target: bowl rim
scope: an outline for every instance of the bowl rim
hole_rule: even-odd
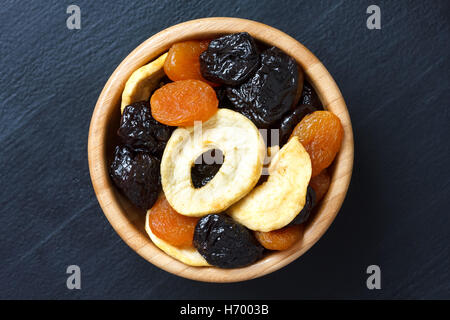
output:
[[[343,96],[331,75],[315,55],[299,42],[282,31],[259,22],[240,18],[214,17],[191,20],[167,28],[150,37],[133,50],[119,65],[112,74],[103,88],[95,106],[90,124],[88,142],[88,158],[91,181],[97,198],[105,216],[124,242],[145,259],[163,270],[188,279],[207,282],[235,282],[248,280],[263,276],[284,267],[299,257],[313,246],[324,234],[335,218],[345,198],[349,185],[353,168],[354,146],[351,120]],[[278,47],[297,60],[303,69],[306,77],[315,89],[325,109],[330,110],[339,117],[344,129],[344,136],[340,151],[336,157],[329,190],[320,203],[317,214],[309,221],[305,231],[303,240],[287,250],[271,253],[259,261],[247,267],[234,269],[222,269],[214,267],[194,267],[188,266],[169,256],[156,247],[145,232],[133,222],[138,219],[127,212],[131,205],[120,201],[109,177],[106,151],[107,145],[106,141],[108,122],[118,104],[126,81],[134,70],[150,61],[167,50],[175,42],[192,39],[209,38],[214,35],[239,32],[248,31],[255,39]]]

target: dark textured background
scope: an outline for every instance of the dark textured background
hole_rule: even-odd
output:
[[[64,1],[4,1],[0,7],[1,106],[0,115],[0,194],[0,298],[59,298],[72,299],[101,298],[192,298],[450,298],[450,207],[449,203],[450,187],[449,35],[450,6],[448,1],[226,1]],[[191,19],[211,16],[235,16],[256,20],[281,29],[303,43],[319,57],[334,77],[345,97],[353,123],[355,139],[355,165],[350,189],[340,213],[324,237],[304,256],[283,269],[260,279],[234,284],[207,284],[183,279],[167,273],[148,263],[131,250],[112,229],[99,207],[90,182],[87,159],[87,140],[90,117],[100,91],[115,68],[128,53],[151,35],[171,25]],[[382,290],[369,291],[366,287],[366,267],[371,264],[379,264],[382,272]],[[80,265],[82,273],[82,289],[71,291],[66,288],[66,267],[72,264]],[[375,3],[381,7],[382,29],[371,31],[366,28],[366,7]],[[66,9],[72,3],[81,7],[82,30],[68,30]]]

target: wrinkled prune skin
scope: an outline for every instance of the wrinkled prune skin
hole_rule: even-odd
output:
[[[215,87],[214,89],[216,93],[217,97],[219,101],[219,108],[224,108],[233,109],[233,105],[229,100],[227,96],[226,89],[226,87],[221,86],[219,87]]]
[[[310,83],[305,80],[304,83],[301,97],[299,103],[299,104],[310,105],[315,106],[318,110],[323,109],[322,104],[317,94]]]
[[[280,146],[284,145],[288,140],[292,132],[295,127],[306,115],[318,110],[314,106],[310,105],[299,105],[285,115],[282,119],[280,123],[280,133],[279,131]]]
[[[303,208],[297,216],[291,221],[290,225],[296,225],[301,224],[307,221],[316,203],[316,198],[315,191],[309,185],[307,188],[306,202]]]
[[[245,82],[239,86],[227,88],[227,96],[233,105],[235,110],[246,116],[259,128],[268,128],[272,126],[293,106],[298,88],[298,79],[299,75],[298,68],[296,61],[276,47],[273,47],[261,53],[261,64],[257,71]]]
[[[224,214],[211,214],[203,217],[197,223],[194,233],[194,238],[193,243],[199,252],[206,260],[209,264],[222,268],[236,268],[246,266],[261,258],[263,253],[264,249],[257,241],[251,231]]]
[[[194,188],[200,188],[204,186],[211,181],[220,169],[222,165],[224,160],[222,152],[220,150],[216,150],[222,155],[222,159],[216,163],[208,164],[204,162],[198,163],[197,164],[198,160],[196,160],[194,165],[191,169],[191,178]],[[211,157],[215,157],[216,148],[211,153]]]
[[[110,167],[110,175],[114,183],[133,204],[142,209],[147,210],[151,208],[155,202],[161,190],[160,173],[160,160],[154,156],[144,152],[135,152],[127,146],[117,146],[114,155],[114,159]]]
[[[260,58],[254,39],[246,32],[242,32],[228,35],[212,40],[209,45],[207,50],[200,55],[200,68],[202,76],[206,79],[215,83],[230,85],[236,85],[240,84],[247,79],[254,70],[258,67]]]
[[[191,177],[194,188],[200,188],[204,186],[213,179],[216,174],[220,170],[221,164],[195,164],[191,169]]]
[[[160,123],[152,117],[150,105],[148,101],[139,101],[125,107],[121,119],[119,128],[117,132],[124,144],[128,145],[135,151],[149,152],[151,154],[161,157],[164,150],[165,146],[171,135],[173,128]]]

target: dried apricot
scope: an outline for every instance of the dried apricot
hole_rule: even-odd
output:
[[[289,248],[299,241],[303,236],[303,225],[291,225],[278,230],[274,230],[269,232],[265,232],[255,231],[255,236],[262,246],[270,250],[285,250]]]
[[[320,172],[331,164],[340,148],[343,136],[343,128],[338,117],[331,112],[327,111],[316,111],[306,116],[297,124],[292,133],[291,137],[295,135],[299,137],[300,141],[310,155],[312,167],[312,177],[317,176]]]
[[[209,41],[186,41],[173,44],[169,50],[167,57],[164,64],[164,71],[169,78],[173,81],[193,79],[194,80],[200,80],[208,83],[211,85],[216,86],[217,85],[206,80],[202,75],[200,69],[200,62],[199,58],[201,53],[208,49]]]
[[[177,247],[192,246],[192,242],[193,240],[195,227],[199,219],[197,218],[184,216],[175,211],[170,205],[165,196],[161,195],[149,212],[149,225],[153,233],[159,238]]]
[[[331,178],[326,169],[324,169],[320,174],[312,178],[309,185],[314,189],[316,196],[316,203],[317,203],[321,200],[328,190],[329,186],[330,186]]]
[[[215,92],[213,88],[205,82],[197,80],[182,80],[173,82],[167,84],[155,91],[150,99],[152,117],[161,123],[171,126],[192,126],[195,121],[206,121],[218,111],[218,100]]]

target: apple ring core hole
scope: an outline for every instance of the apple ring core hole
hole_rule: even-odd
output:
[[[225,160],[223,153],[220,149],[210,149],[203,153],[195,160],[194,164],[191,168],[191,178],[194,188],[200,188],[204,186],[211,181],[220,169]]]

